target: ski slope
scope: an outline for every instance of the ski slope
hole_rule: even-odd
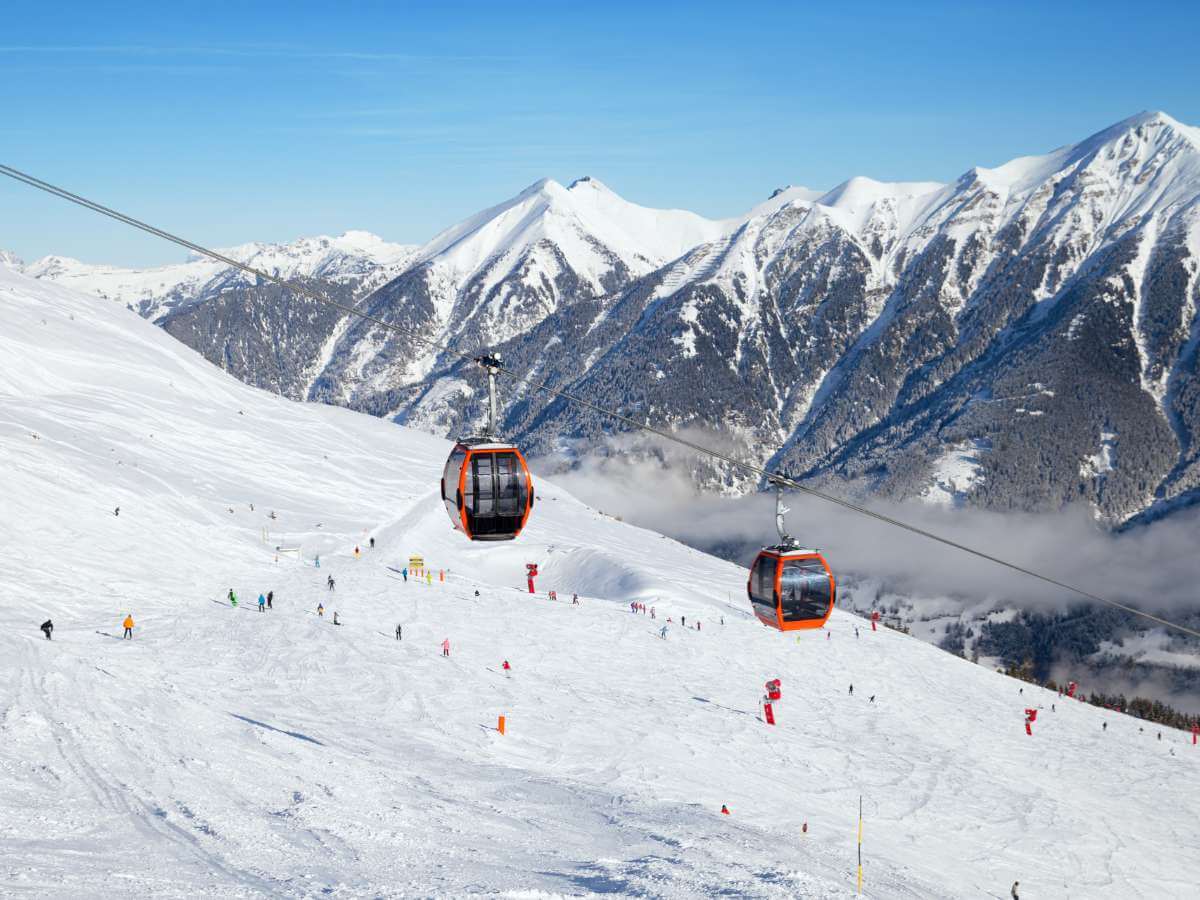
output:
[[[1193,897],[1200,879],[1198,749],[1182,733],[1139,734],[1136,720],[1057,698],[908,638],[837,610],[826,631],[785,638],[752,621],[743,602],[744,570],[591,510],[544,481],[527,531],[510,545],[471,545],[451,530],[436,493],[447,442],[341,409],[292,403],[239,384],[130,311],[0,267],[0,451],[5,525],[0,586],[0,895],[69,897],[654,896],[853,897],[858,801],[864,796],[864,895],[871,897],[1004,897],[1017,878],[1024,897]],[[450,574],[444,583],[405,583],[397,573],[414,552]],[[763,681],[783,680],[780,725],[769,729],[756,717]],[[539,562],[538,595],[524,593],[524,563]],[[1022,727],[1025,705],[1042,708],[1030,738]],[[629,613],[631,599],[655,606],[657,619]],[[253,599],[274,589],[275,609],[259,614]],[[275,545],[302,547],[302,562],[274,554]],[[137,621],[134,641],[119,639],[125,614]],[[50,643],[37,630],[48,615],[57,627]],[[232,586],[243,603],[234,610],[223,599]]]

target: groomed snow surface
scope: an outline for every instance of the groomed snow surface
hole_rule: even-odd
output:
[[[791,637],[765,629],[746,614],[743,570],[596,513],[543,481],[531,525],[515,544],[471,545],[451,530],[435,493],[447,443],[338,408],[293,404],[234,382],[130,311],[0,268],[0,453],[5,517],[0,629],[0,895],[57,897],[492,896],[853,897],[858,797],[864,796],[866,897],[1004,897],[1017,878],[1024,897],[1194,897],[1199,875],[1200,753],[1181,732],[1139,736],[1138,722],[1020,684],[838,610],[826,630]],[[404,583],[396,573],[412,552],[451,574],[445,584]],[[763,681],[781,677],[785,696],[777,728],[757,719]],[[523,593],[524,562],[540,563],[539,595]],[[304,563],[274,555],[274,545],[301,546]],[[1032,738],[1023,733],[1024,706],[1040,707]],[[631,599],[654,605],[658,619],[629,613]],[[254,598],[272,588],[276,608],[259,614]],[[135,639],[120,640],[125,614],[135,617]],[[57,627],[50,643],[36,629],[49,616]],[[243,604],[234,610],[223,599],[232,586]]]

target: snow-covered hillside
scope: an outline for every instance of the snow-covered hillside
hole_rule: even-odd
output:
[[[1136,721],[1040,692],[911,639],[837,611],[825,631],[788,638],[757,625],[743,604],[744,570],[603,516],[542,481],[532,523],[514,544],[473,546],[451,531],[435,492],[447,442],[339,408],[296,404],[238,383],[125,309],[0,267],[0,456],[6,525],[0,629],[0,894],[65,897],[458,896],[478,892],[514,897],[586,895],[852,897],[858,796],[863,795],[865,895],[880,897],[1002,896],[1020,878],[1024,897],[1191,897],[1200,878],[1195,781],[1200,752],[1179,733],[1139,734]],[[762,682],[779,676],[786,694],[775,729],[756,718]],[[396,573],[415,552],[448,579],[421,585]],[[522,591],[524,563],[540,563],[539,595]],[[274,609],[260,614],[252,598],[273,589]],[[629,613],[631,599],[653,605],[657,619]],[[1031,736],[1022,727],[1026,705],[1041,710]],[[137,621],[133,641],[120,639],[125,614]],[[48,616],[57,627],[49,643],[36,630]],[[274,552],[275,546],[300,547],[302,562]],[[231,586],[243,599],[236,610],[223,601]]]

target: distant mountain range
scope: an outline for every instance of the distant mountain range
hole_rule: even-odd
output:
[[[973,168],[951,183],[880,183],[860,176],[826,192],[787,187],[736,219],[713,221],[686,211],[649,209],[629,203],[590,177],[565,187],[547,179],[412,248],[359,232],[280,245],[253,244],[227,251],[240,260],[305,282],[379,317],[462,351],[497,350],[513,368],[658,425],[704,429],[748,459],[857,492],[1001,509],[1043,510],[1086,501],[1109,526],[1151,516],[1200,497],[1200,317],[1200,132],[1161,113],[1142,113],[1068,147],[989,169]],[[482,380],[471,365],[203,259],[155,269],[127,270],[50,257],[26,266],[7,256],[7,266],[127,304],[244,381],[297,398],[341,404],[446,435],[473,429],[484,417]],[[535,453],[567,459],[602,444],[617,426],[597,415],[506,383],[503,430]],[[699,466],[695,477],[711,489],[744,490],[753,486],[735,474]]]

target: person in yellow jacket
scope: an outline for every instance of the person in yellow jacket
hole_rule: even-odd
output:
[[[130,612],[125,618],[123,624],[124,632],[123,639],[132,639],[132,632],[135,624]]]

